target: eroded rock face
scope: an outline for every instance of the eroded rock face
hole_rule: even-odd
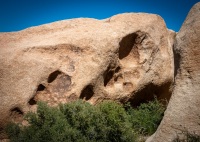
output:
[[[175,53],[175,65],[176,69],[175,74],[175,84],[173,92],[162,122],[157,131],[152,138],[147,141],[151,142],[159,142],[164,140],[166,142],[172,142],[177,136],[181,137],[182,131],[187,131],[192,134],[196,133],[196,134],[200,135],[200,76],[200,19],[200,1],[192,8],[187,17],[176,37],[176,42],[174,51]]]
[[[170,86],[173,81],[173,56],[172,47],[175,33],[167,29],[162,18],[156,15],[150,14],[136,14],[130,13],[117,15],[105,20],[86,19],[77,19],[61,21],[27,29],[17,32],[0,34],[0,96],[0,125],[2,128],[6,121],[19,115],[21,116],[28,111],[34,109],[37,101],[47,101],[49,104],[54,105],[80,99],[84,99],[94,104],[100,101],[107,99],[115,100],[123,102],[131,101],[134,105],[144,100],[151,99],[155,94],[159,98],[170,98]]]

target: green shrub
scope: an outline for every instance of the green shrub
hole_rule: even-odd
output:
[[[58,108],[54,107],[49,107],[44,103],[39,103],[37,113],[28,113],[25,117],[26,121],[27,119],[30,125],[28,126],[22,126],[18,124],[11,124],[7,127],[7,131],[10,138],[11,142],[28,142],[26,141],[33,142],[43,142],[47,141],[51,142],[58,141],[58,142],[65,141],[81,141],[79,131],[71,127],[67,121],[65,121],[65,117]]]
[[[59,105],[59,107],[49,107],[44,103],[39,103],[37,113],[28,113],[25,118],[29,121],[29,126],[22,126],[19,124],[12,124],[8,125],[7,131],[10,138],[11,142],[57,142],[110,142],[134,142],[136,138],[134,133],[128,120],[129,120],[125,111],[122,106],[116,103],[112,102],[105,102],[97,106],[93,106],[87,103],[80,100],[75,102],[62,105]]]
[[[132,130],[132,125],[129,120],[129,116],[122,105],[111,101],[106,101],[98,105],[97,106],[100,110],[105,118],[106,125],[108,128],[107,134],[108,134],[109,141],[113,141],[122,142],[128,141],[133,142],[135,136],[133,128]]]
[[[129,107],[126,111],[124,106],[118,103],[110,101],[105,101],[95,106],[81,100],[80,100],[66,104],[61,104],[57,107],[49,107],[46,103],[38,102],[38,108],[36,113],[28,113],[24,118],[29,122],[29,126],[23,126],[20,124],[9,124],[7,128],[7,132],[11,141],[12,142],[133,142],[137,141],[137,136],[136,131],[142,134],[151,134],[155,131],[161,120],[164,108],[157,100],[152,101],[147,104],[143,104],[136,109]]]
[[[146,135],[150,135],[154,133],[159,125],[162,119],[165,109],[164,105],[163,105],[156,99],[154,99],[154,100],[147,103],[144,103],[139,106],[135,109],[134,109],[130,107],[129,106],[128,113],[130,116],[130,121],[132,124],[133,129],[141,134]]]
[[[134,141],[135,137],[135,135],[132,129],[131,130],[131,125],[124,125],[128,122],[128,118],[126,113],[122,106],[114,102],[104,102],[96,106],[93,106],[88,103],[87,103],[80,100],[73,103],[63,104],[65,105],[60,105],[60,109],[63,114],[65,115],[66,119],[70,125],[72,127],[80,131],[80,133],[84,136],[86,136],[87,141],[96,142],[94,141],[123,142]]]

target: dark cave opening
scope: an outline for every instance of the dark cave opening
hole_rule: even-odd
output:
[[[37,102],[34,98],[34,97],[30,99],[28,103],[30,104],[28,105],[33,105],[37,104]]]
[[[108,86],[107,85],[113,77],[114,73],[114,71],[112,70],[108,71],[106,71],[104,75],[104,86]]]
[[[39,84],[37,90],[37,91],[41,91],[45,90],[46,87],[44,86],[45,85]]]
[[[92,99],[90,98],[94,95],[93,86],[91,85],[89,85],[85,87],[82,91],[81,96],[80,94],[80,99],[84,99],[87,100]]]
[[[49,76],[48,79],[48,83],[50,83],[54,81],[57,77],[60,73],[61,75],[61,72],[57,70],[57,71],[52,72]]]
[[[11,109],[11,115],[15,114],[22,115],[24,114],[19,107],[14,107],[16,108]]]
[[[134,46],[137,35],[136,33],[131,33],[133,34],[130,34],[126,36],[120,41],[119,46],[120,44],[119,51],[119,58],[120,60],[126,57],[130,54],[131,51]]]
[[[155,99],[155,98],[161,102],[162,104],[167,105],[167,103],[168,103],[171,96],[170,85],[172,84],[168,83],[164,84],[160,86],[158,86],[152,83],[149,84],[145,86],[146,87],[140,90],[141,91],[136,92],[134,96],[127,101],[130,102],[131,106],[136,107],[140,105],[142,103],[146,103]]]

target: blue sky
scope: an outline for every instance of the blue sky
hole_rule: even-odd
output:
[[[127,12],[139,12],[152,13],[160,15],[164,19],[166,23],[168,28],[178,32],[180,28],[190,9],[195,3],[199,2],[199,0],[0,0],[0,32],[4,32],[17,31],[24,29],[28,27],[35,26],[56,21],[66,19],[82,17],[88,17],[92,18],[103,19],[111,16],[117,14]]]

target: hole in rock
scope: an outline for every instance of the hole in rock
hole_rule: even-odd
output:
[[[107,70],[104,74],[104,86],[107,86],[110,81],[111,81],[114,76],[114,74],[119,72],[121,68],[118,66],[118,67],[114,69],[116,70],[110,70],[110,68],[109,66]],[[117,80],[118,77],[115,77],[114,80],[114,81],[118,81]]]
[[[119,58],[120,60],[126,57],[130,54],[131,51],[134,46],[136,37],[137,37],[137,34],[135,33],[131,33],[133,34],[130,34],[126,36],[120,41],[119,46],[120,44],[119,51]]]
[[[57,70],[58,71],[55,71],[49,75],[48,79],[48,83],[50,83],[54,81],[57,77],[60,73],[61,75],[61,72]]]
[[[93,86],[91,85],[89,85],[83,89],[81,94],[80,97],[82,99],[88,100],[94,95]]]
[[[57,77],[57,78],[49,87],[50,92],[60,94],[58,95],[63,95],[67,92],[65,91],[69,91],[71,88],[71,82],[72,84],[71,77],[67,75],[66,76],[63,72],[62,74]]]
[[[11,115],[15,114],[16,115],[23,115],[23,112],[19,109],[21,108],[16,107],[12,109],[11,110]]]
[[[106,72],[104,76],[104,86],[108,86],[107,85],[113,77],[114,73],[115,72],[111,70],[107,72]]]
[[[24,113],[23,112],[19,107],[16,107],[10,110],[10,116],[11,120],[13,120],[15,122],[19,123],[23,121],[23,117]]]
[[[129,99],[130,102],[132,106],[138,106],[142,103],[147,103],[148,101],[152,101],[155,97],[159,100],[164,104],[166,104],[166,100],[168,102],[171,96],[170,85],[170,83],[167,83],[160,86],[158,86],[152,83],[149,84],[145,86],[146,87],[136,93],[133,97]]]
[[[28,105],[33,105],[37,104],[37,102],[34,98],[34,97],[30,99],[28,103],[30,104]]]
[[[121,68],[119,67],[118,66],[115,70],[115,73],[118,73],[119,72]]]
[[[39,85],[37,89],[37,91],[41,91],[45,90],[46,87],[44,85],[40,84]]]

